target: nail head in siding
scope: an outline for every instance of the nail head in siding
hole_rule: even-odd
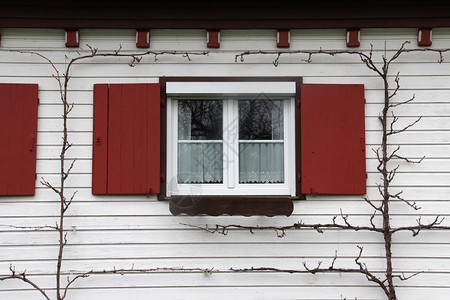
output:
[[[147,29],[137,29],[136,32],[136,47],[139,48],[149,48],[150,46],[150,37],[149,30]]]
[[[431,46],[432,44],[432,29],[430,28],[420,28],[418,31],[418,45],[421,46]]]
[[[347,29],[347,36],[346,41],[347,47],[359,47],[360,45],[360,29]]]
[[[207,47],[210,48],[219,48],[220,46],[220,30],[207,30]]]
[[[65,46],[68,47],[79,47],[79,33],[78,29],[65,29]]]
[[[286,29],[281,29],[283,30],[277,30],[277,47],[280,48],[289,48],[290,46],[290,30]]]

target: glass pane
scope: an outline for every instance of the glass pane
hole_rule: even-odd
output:
[[[253,100],[239,100],[239,183],[284,183],[284,142],[269,142],[273,140],[283,140],[283,100],[259,99]]]
[[[223,105],[222,100],[178,100],[178,140],[222,140],[223,112]]]
[[[284,183],[284,146],[282,142],[274,143],[263,143],[254,142],[250,143],[239,143],[239,183]]]
[[[178,147],[178,183],[223,183],[223,143],[187,143],[179,142]]]
[[[223,113],[223,104],[222,100],[178,100],[178,181],[180,183],[223,183],[223,145],[222,141]],[[196,140],[200,142],[190,142]]]
[[[259,99],[253,100],[239,100],[239,140],[283,140],[283,100]]]

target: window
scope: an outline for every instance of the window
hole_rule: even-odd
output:
[[[169,208],[173,214],[186,213],[192,215],[200,214],[289,215],[293,208],[292,199],[304,199],[304,194],[366,194],[364,104],[364,86],[359,84],[302,84],[299,77],[244,78],[160,78],[161,83],[137,84],[95,84],[94,89],[93,175],[93,194],[158,194],[161,200],[170,200]]]
[[[188,83],[167,83],[168,104],[167,121],[168,126],[167,137],[168,160],[167,169],[167,196],[194,194],[201,195],[295,195],[295,150],[295,129],[294,106],[295,83],[253,82],[213,83],[192,82]]]
[[[0,195],[34,195],[35,191],[36,169],[36,149],[37,127],[38,95],[38,84],[0,84]]]

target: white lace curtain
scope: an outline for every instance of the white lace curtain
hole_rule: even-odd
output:
[[[178,183],[223,183],[223,148],[222,143],[201,142],[197,143],[188,142],[190,143],[179,143],[178,148]]]
[[[239,148],[239,183],[284,183],[284,162],[283,155],[284,157],[283,142],[277,142],[263,143],[256,142],[252,143],[240,143]]]
[[[283,143],[278,142],[270,143],[241,143],[239,147],[239,183],[284,183],[284,156]],[[178,148],[178,183],[223,183],[223,147],[221,143],[194,143],[179,143]]]

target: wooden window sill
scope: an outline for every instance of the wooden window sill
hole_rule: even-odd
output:
[[[248,216],[259,215],[270,216],[283,215],[290,216],[293,210],[293,200],[299,198],[288,196],[194,196],[188,195],[186,196],[174,196],[170,198],[169,207],[172,214],[175,215],[186,214],[191,216],[200,215],[208,215],[213,216],[224,215],[237,215]]]

